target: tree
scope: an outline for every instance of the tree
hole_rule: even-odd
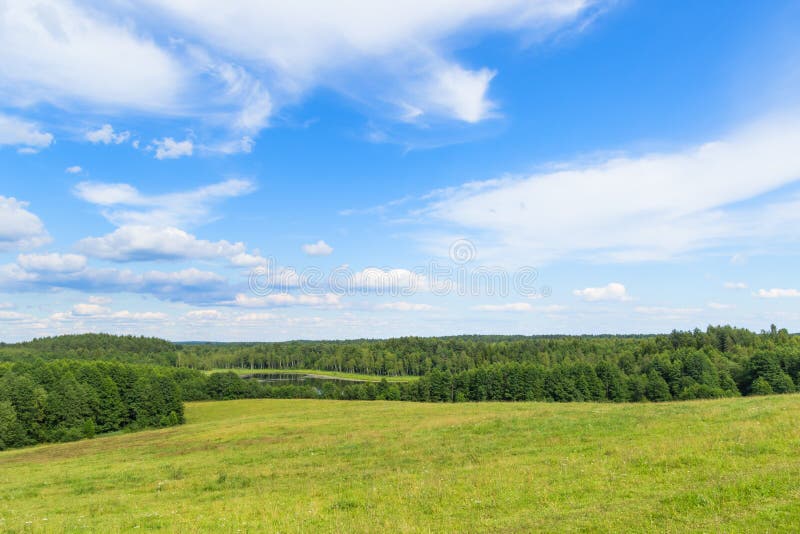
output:
[[[669,401],[672,397],[670,391],[669,386],[662,376],[658,372],[653,369],[647,374],[647,384],[645,388],[645,394],[648,399],[655,402]]]
[[[19,437],[19,428],[15,410],[11,402],[7,401],[0,401],[0,451],[18,445]]]
[[[750,390],[750,395],[768,395],[773,393],[773,389],[769,383],[766,379],[762,377],[758,377],[752,384]]]

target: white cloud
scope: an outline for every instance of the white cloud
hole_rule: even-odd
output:
[[[377,290],[386,294],[401,293],[407,294],[415,291],[428,289],[427,280],[424,275],[405,269],[385,269],[370,267],[354,273],[343,279],[336,276],[331,277],[332,283],[340,290],[354,291],[358,289]]]
[[[130,131],[115,132],[111,124],[104,124],[102,127],[96,130],[88,131],[85,136],[87,140],[93,143],[114,144],[120,144],[126,141],[130,138]]]
[[[136,322],[161,321],[168,319],[168,315],[162,312],[144,311],[146,312],[132,312],[128,310],[112,311],[107,307],[94,303],[79,303],[74,305],[70,311],[64,312],[57,312],[51,315],[50,319],[57,322],[78,321],[89,321]]]
[[[82,172],[83,170],[81,166],[76,165],[74,166],[66,167],[65,172],[69,174],[78,174]]]
[[[174,227],[156,227],[136,225],[125,225],[102,237],[91,237],[80,240],[77,245],[78,250],[89,256],[116,261],[145,261],[157,259],[199,259],[236,258],[240,262],[246,246],[241,242],[233,243],[223,240],[214,242],[199,239],[193,235]]]
[[[269,261],[267,259],[257,254],[250,254],[243,252],[235,255],[229,258],[232,265],[239,267],[253,267],[266,265]]]
[[[160,160],[167,159],[175,159],[186,156],[190,156],[193,154],[194,146],[193,142],[189,139],[182,141],[176,141],[170,137],[166,137],[160,140],[153,140],[152,144],[155,149],[155,158]]]
[[[582,289],[573,290],[573,295],[580,297],[587,302],[604,301],[626,301],[631,300],[624,285],[617,282],[611,282],[605,286],[599,287],[589,287]]]
[[[41,272],[58,272],[62,273],[75,272],[82,270],[86,267],[87,262],[85,256],[74,254],[49,253],[47,254],[20,254],[17,258],[17,263],[24,269],[28,271]]]
[[[0,145],[17,146],[25,153],[32,153],[49,146],[53,141],[53,135],[42,131],[38,125],[34,123],[0,113]]]
[[[243,307],[256,307],[254,308],[267,307],[299,306],[322,307],[339,307],[341,298],[340,295],[330,293],[322,295],[296,295],[285,293],[279,293],[262,296],[250,296],[241,293],[236,295],[235,299],[232,304]]]
[[[89,316],[106,315],[110,313],[110,310],[106,307],[97,304],[85,303],[80,303],[73,306],[72,311],[73,315],[80,316]]]
[[[225,281],[225,278],[215,273],[194,268],[189,268],[174,272],[150,271],[144,274],[142,278],[145,283],[158,285],[166,288],[180,286],[184,287],[197,286],[202,286]]]
[[[782,298],[795,298],[800,297],[800,290],[792,288],[774,288],[770,289],[760,289],[753,295],[759,298],[769,299]]]
[[[589,10],[591,2],[580,0],[505,0],[496,2],[439,0],[424,2],[391,2],[387,0],[350,4],[302,1],[291,4],[267,3],[251,0],[221,3],[210,0],[149,0],[150,7],[162,14],[161,19],[173,22],[175,32],[181,30],[210,46],[221,46],[225,55],[232,56],[256,69],[272,73],[271,88],[288,100],[320,83],[361,98],[402,103],[402,107],[415,109],[421,114],[474,122],[488,117],[492,107],[485,95],[493,73],[488,69],[469,70],[450,60],[453,40],[447,38],[466,31],[512,31],[541,36],[578,19]]]
[[[743,290],[748,288],[747,284],[743,282],[725,282],[723,286],[727,289]]]
[[[236,316],[235,321],[238,322],[261,322],[274,320],[278,317],[273,314],[265,312],[254,312]]]
[[[509,311],[516,312],[531,311],[535,308],[529,303],[521,302],[512,303],[497,305],[480,305],[471,307],[471,309],[476,311],[497,312],[505,312]]]
[[[309,244],[304,244],[302,247],[303,252],[308,255],[313,256],[325,256],[329,255],[333,252],[333,248],[324,241],[320,240],[315,243]]]
[[[392,302],[382,303],[375,306],[376,309],[381,310],[404,311],[412,311],[416,312],[421,311],[428,311],[436,309],[432,305],[421,303],[414,303],[402,301],[397,302]]]
[[[800,119],[788,113],[782,118],[773,118],[742,128],[721,140],[670,153],[614,158],[589,166],[577,164],[554,166],[554,170],[523,178],[513,178],[466,184],[458,189],[434,193],[436,197],[423,211],[435,225],[454,224],[472,236],[484,258],[501,258],[523,264],[538,263],[564,257],[588,258],[597,261],[634,261],[668,259],[691,251],[737,243],[748,247],[757,242],[762,246],[764,236],[792,240],[797,238],[791,231],[800,221],[800,199],[789,196],[778,202],[753,206],[736,204],[794,182],[800,177]],[[445,247],[445,238],[434,243],[438,251]]]
[[[157,195],[145,195],[129,184],[115,183],[81,182],[74,189],[74,194],[83,200],[104,207],[103,214],[114,226],[131,225],[166,226],[181,226],[208,222],[212,205],[225,199],[237,197],[250,193],[256,188],[250,180],[230,179],[224,181],[186,191]]]
[[[25,320],[31,318],[30,315],[17,312],[10,311],[0,310],[0,321],[12,321]]]
[[[109,297],[101,296],[91,296],[88,298],[88,302],[92,304],[102,305],[106,305],[110,304],[113,300]]]
[[[109,316],[110,319],[115,320],[151,321],[162,321],[168,319],[168,315],[162,312],[131,312],[127,310],[120,311],[114,312]]]
[[[0,195],[0,250],[16,248],[32,248],[48,243],[50,239],[41,220],[34,214],[27,210],[28,203],[16,199],[12,197],[5,197]]]
[[[209,321],[220,320],[223,318],[223,314],[217,310],[210,309],[208,310],[193,310],[186,313],[184,317],[189,320],[196,321]]]
[[[491,117],[496,106],[487,96],[489,85],[496,72],[485,68],[475,71],[470,71],[456,64],[443,64],[421,86],[415,93],[418,97],[417,105],[423,107],[407,106],[410,112],[405,115],[406,120],[412,121],[424,115],[423,109],[431,110],[445,116],[449,116],[468,123],[476,123]]]
[[[130,22],[117,23],[112,15],[99,11],[101,5],[83,8],[68,0],[30,0],[0,3],[0,86],[0,93],[6,103],[25,105],[36,100],[66,105],[74,101],[93,104],[101,107],[118,106],[143,110],[174,109],[183,82],[184,74],[180,64],[153,42],[137,34]]]

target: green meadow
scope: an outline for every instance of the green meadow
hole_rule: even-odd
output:
[[[395,376],[381,376],[368,374],[308,369],[287,369],[259,368],[250,369],[246,368],[218,368],[206,371],[205,374],[232,372],[239,375],[266,374],[307,375],[314,377],[336,378],[343,380],[351,380],[361,382],[379,382],[384,379],[390,383],[418,381],[418,376],[403,375]]]
[[[186,425],[156,430],[110,435],[90,440],[0,452],[0,532],[126,532],[152,530],[183,532],[516,532],[614,531],[791,532],[800,526],[800,395],[784,395],[658,404],[556,403],[475,403],[452,404],[304,400],[245,400],[186,404]]]

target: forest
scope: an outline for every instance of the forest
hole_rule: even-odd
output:
[[[87,334],[35,339],[26,343],[0,345],[0,449],[50,441],[67,441],[106,432],[178,424],[183,421],[182,401],[258,398],[312,398],[433,402],[538,401],[654,402],[795,392],[800,381],[800,338],[774,326],[758,333],[725,325],[659,335],[633,336],[467,336],[432,338],[411,337],[381,340],[301,341],[266,343],[175,343],[155,338]],[[232,370],[309,369],[370,374],[382,380],[349,383],[327,382],[320,388],[300,384],[277,385],[244,379]],[[389,383],[385,378],[402,375],[417,376],[416,380]]]
[[[107,432],[176,425],[184,421],[183,400],[176,381],[171,377],[169,369],[112,362],[61,360],[47,362],[35,360],[28,362],[0,363],[0,450],[46,442],[71,441]]]

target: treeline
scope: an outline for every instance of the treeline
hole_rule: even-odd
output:
[[[689,332],[675,331],[670,334],[645,336],[465,336],[430,338],[408,337],[380,340],[319,341],[237,344],[202,344],[182,346],[178,352],[176,365],[200,369],[312,369],[386,376],[422,376],[434,370],[456,373],[496,364],[513,362],[538,364],[546,367],[579,361],[594,365],[604,360],[624,368],[645,369],[653,358],[683,349],[705,350],[714,362],[725,359],[724,366],[741,367],[757,352],[780,350],[800,354],[800,339],[774,327],[760,333],[728,326],[719,326]]]
[[[429,402],[531,401],[568,402],[629,402],[683,400],[794,392],[800,376],[800,357],[772,352],[761,352],[749,359],[742,372],[734,376],[729,368],[713,361],[707,350],[681,349],[669,355],[659,355],[641,369],[622,367],[605,360],[593,365],[585,362],[563,363],[548,367],[539,364],[514,362],[495,364],[456,373],[434,370],[414,381],[390,383],[384,378],[379,382],[347,383],[328,381],[318,388],[302,385],[287,385],[277,386],[244,379],[232,372],[205,375],[186,370],[179,371],[186,375],[179,382],[185,400],[222,400],[246,398],[319,398],[349,400],[391,400]]]
[[[0,450],[46,442],[70,441],[117,430],[176,425],[184,421],[182,397],[173,369],[99,361],[92,362],[68,360],[47,361],[35,361],[0,364]]]
[[[89,360],[93,361],[100,360],[169,366],[174,366],[178,364],[179,347],[173,343],[159,338],[136,336],[118,336],[106,334],[78,334],[39,338],[26,342],[12,344],[0,343],[0,361],[27,361],[35,358],[47,360],[56,359]]]

